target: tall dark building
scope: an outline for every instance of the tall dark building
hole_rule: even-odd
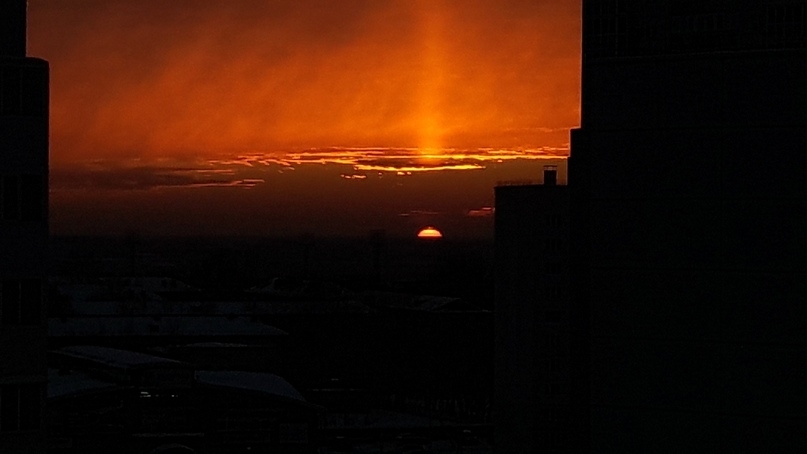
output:
[[[46,269],[46,253],[48,238],[47,201],[49,120],[48,115],[48,63],[42,60],[26,57],[26,2],[22,0],[0,2],[0,16],[3,22],[0,28],[0,453],[45,452],[45,440],[42,423],[46,368],[45,352],[46,330],[43,319],[43,292]]]
[[[569,183],[572,194],[572,281],[575,321],[581,332],[578,356],[585,364],[589,387],[578,390],[587,402],[591,452],[797,452],[807,450],[807,214],[807,1],[755,0],[583,0],[582,127],[572,132]]]
[[[569,285],[569,186],[557,183],[557,167],[546,166],[542,184],[503,184],[495,187],[495,255],[496,271],[495,312],[495,376],[494,407],[496,451],[500,453],[567,453],[579,447],[580,418],[574,413],[580,405],[572,400],[571,390],[579,386],[580,374],[572,374]]]

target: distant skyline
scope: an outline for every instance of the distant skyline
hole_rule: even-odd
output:
[[[134,230],[149,234],[360,234],[370,229],[386,229],[394,235],[413,235],[425,225],[436,224],[448,236],[488,236],[483,218],[491,210],[495,181],[538,179],[545,160],[568,154],[568,129],[579,124],[580,6],[578,1],[536,2],[532,0],[376,1],[177,1],[169,3],[145,0],[61,1],[29,1],[29,53],[51,62],[51,197],[52,231],[56,234],[116,234]]]

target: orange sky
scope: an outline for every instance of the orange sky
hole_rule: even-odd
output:
[[[61,171],[78,172],[112,172],[119,168],[157,169],[167,165],[170,170],[224,175],[232,170],[211,163],[245,160],[245,155],[278,156],[316,148],[336,152],[374,147],[373,161],[404,150],[437,155],[488,147],[513,151],[550,149],[561,155],[568,140],[568,129],[579,123],[579,1],[503,0],[109,0],[30,0],[29,5],[29,54],[51,62],[51,164],[57,178]],[[249,174],[252,179],[269,185],[268,176]],[[69,201],[67,196],[56,194],[54,203]],[[362,169],[335,172],[336,178]]]

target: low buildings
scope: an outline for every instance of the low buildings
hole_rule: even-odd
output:
[[[292,386],[281,377],[268,373],[197,369],[192,364],[148,354],[97,346],[73,346],[52,351],[49,358],[48,417],[50,444],[49,453],[155,453],[160,452],[215,453],[262,452],[297,453],[316,452],[318,428],[323,408],[310,403]]]

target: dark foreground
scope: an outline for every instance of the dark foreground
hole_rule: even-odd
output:
[[[136,439],[131,452],[148,452],[161,448],[191,449],[183,452],[382,452],[484,452],[489,451],[492,390],[492,242],[435,242],[392,239],[374,234],[359,239],[157,238],[52,238],[53,280],[49,301],[51,365],[59,370],[50,388],[71,379],[106,383],[87,392],[51,393],[48,406],[53,452],[101,452],[114,444]],[[121,365],[123,351],[150,355],[149,366]],[[263,386],[280,378],[300,393],[292,401],[277,388]],[[89,360],[77,344],[106,347]],[[112,429],[96,415],[108,411],[121,421]],[[221,412],[222,400],[232,404],[228,412]],[[156,365],[165,358],[180,362]],[[186,379],[164,380],[165,374]],[[210,384],[226,375],[229,381]]]

